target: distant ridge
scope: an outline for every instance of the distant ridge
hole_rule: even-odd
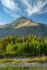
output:
[[[41,36],[42,37],[47,36],[47,24],[42,24],[34,22],[29,19],[25,17],[20,17],[22,18],[18,18],[18,19],[14,21],[9,24],[1,26],[0,27],[0,38],[5,37],[9,35],[11,35],[15,36],[15,35],[19,37],[26,36],[30,34],[35,34],[37,36]]]

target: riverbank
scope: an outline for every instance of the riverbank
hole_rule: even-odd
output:
[[[0,59],[0,70],[47,70],[47,56],[43,56],[41,57],[25,57],[27,58],[23,57],[25,58],[21,57],[17,57],[9,58],[4,58]]]
[[[0,64],[7,63],[33,63],[31,64],[35,63],[33,64],[38,63],[47,63],[47,56],[41,56],[43,57],[38,56],[40,57],[18,57],[8,58],[4,58],[0,59]]]

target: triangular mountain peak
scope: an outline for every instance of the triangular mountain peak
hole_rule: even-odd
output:
[[[29,19],[25,17],[21,17],[17,19],[11,23],[11,26],[13,26],[17,28],[25,26],[29,26],[40,25],[36,23]]]

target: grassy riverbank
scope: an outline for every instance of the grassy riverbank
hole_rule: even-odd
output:
[[[0,59],[0,70],[47,70],[47,56],[43,56],[41,57],[30,57],[26,58],[28,57],[24,58],[17,58],[19,57],[15,58],[6,58]]]
[[[22,57],[12,58],[4,58],[0,59],[0,64],[5,63],[19,63],[23,62],[30,63],[47,63],[47,56],[44,56],[40,57],[30,57],[22,58],[24,57],[20,58]]]

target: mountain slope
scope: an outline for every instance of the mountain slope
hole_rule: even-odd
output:
[[[0,38],[5,37],[9,35],[13,35],[14,36],[15,35],[19,37],[24,36],[26,36],[30,34],[35,34],[35,35],[43,37],[43,36],[47,36],[47,25],[46,24],[42,24],[36,23],[24,17],[22,17],[14,21],[9,24],[1,26],[0,27]]]

